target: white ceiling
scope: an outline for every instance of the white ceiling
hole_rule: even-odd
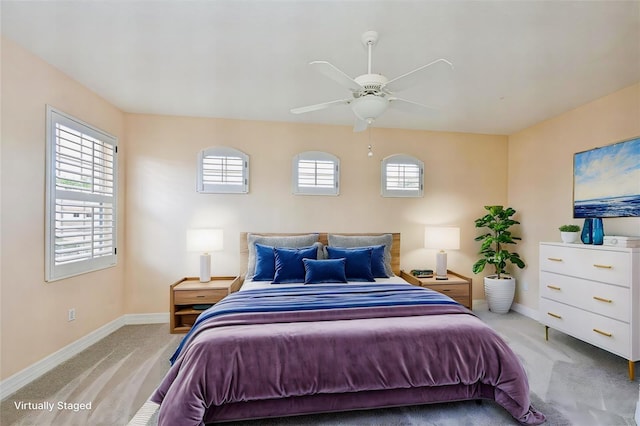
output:
[[[218,1],[0,1],[2,33],[127,112],[353,125],[353,116],[348,105],[295,116],[288,109],[348,97],[349,92],[308,66],[311,60],[327,60],[353,77],[367,72],[367,52],[360,40],[362,32],[375,29],[381,36],[373,51],[373,72],[393,78],[440,57],[452,62],[456,69],[449,73],[435,73],[420,86],[397,94],[404,98],[439,107],[439,113],[411,114],[389,109],[374,126],[499,134],[509,134],[640,81],[640,1],[632,1],[284,1],[250,0]]]

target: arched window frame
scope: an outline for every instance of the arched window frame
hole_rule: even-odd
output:
[[[335,196],[339,195],[340,166],[340,162],[339,158],[332,154],[326,152],[316,151],[307,151],[299,154],[294,157],[292,163],[292,179],[293,193],[297,195],[316,195]]]
[[[241,151],[230,147],[220,146],[207,148],[199,152],[198,157],[197,184],[197,191],[201,193],[241,193],[245,194],[249,192],[249,156]]]
[[[381,167],[381,195],[384,197],[422,197],[424,193],[424,163],[416,157],[404,154],[397,154],[386,157],[382,160]]]

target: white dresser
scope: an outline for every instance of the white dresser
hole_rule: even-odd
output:
[[[629,378],[634,380],[634,362],[640,360],[640,249],[577,244],[549,243],[540,243],[540,298],[539,302],[540,322],[546,326],[546,339],[550,327],[558,330],[625,358],[629,361]]]

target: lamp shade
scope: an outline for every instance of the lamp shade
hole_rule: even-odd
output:
[[[351,103],[352,110],[356,116],[370,124],[386,110],[388,105],[388,101],[385,97],[373,95],[367,95],[354,99]]]
[[[460,249],[460,228],[456,227],[425,227],[425,248],[442,250],[451,249]]]
[[[201,252],[205,253],[213,251],[219,251],[223,249],[223,229],[189,229],[187,232],[187,250],[194,252]]]

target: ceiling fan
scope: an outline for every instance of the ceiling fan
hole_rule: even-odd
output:
[[[320,110],[341,105],[350,105],[352,110],[356,117],[354,132],[362,131],[366,129],[389,107],[411,112],[420,111],[424,109],[436,109],[430,106],[393,96],[395,92],[404,90],[419,82],[429,68],[438,67],[446,67],[453,70],[451,62],[441,58],[413,70],[390,80],[380,74],[371,73],[372,53],[372,48],[378,40],[378,33],[374,31],[366,31],[361,38],[362,42],[368,49],[368,69],[366,74],[352,78],[342,71],[327,61],[313,61],[309,64],[318,71],[351,91],[351,97],[292,109],[290,113],[299,114]]]

